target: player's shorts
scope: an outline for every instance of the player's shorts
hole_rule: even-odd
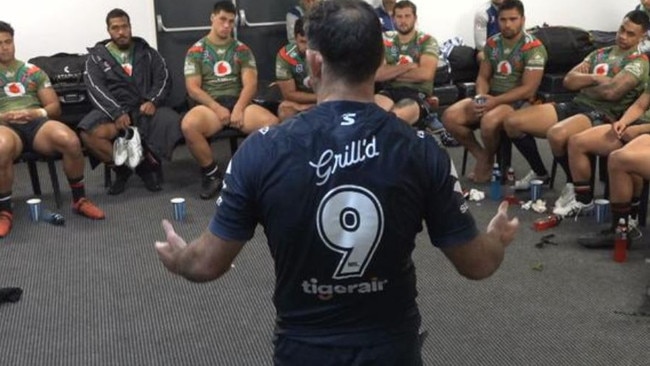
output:
[[[395,103],[397,103],[402,100],[409,99],[413,100],[418,104],[419,108],[419,116],[420,118],[427,115],[429,112],[427,102],[426,103],[427,96],[426,94],[417,90],[405,87],[392,88],[388,87],[381,90],[378,94],[382,95],[390,99]]]
[[[394,365],[407,366],[422,366],[420,342],[417,333],[413,335],[392,340],[389,342],[373,346],[357,347],[328,346],[305,343],[285,336],[276,336],[274,340],[275,347],[274,358],[274,366],[290,366],[319,365],[323,366],[356,365],[390,366]]]
[[[590,121],[593,126],[597,126],[602,124],[611,122],[607,115],[591,107],[571,101],[571,102],[554,103],[555,110],[557,114],[558,122],[570,117],[574,116],[578,114],[582,114],[586,116]]]
[[[39,118],[27,123],[22,124],[8,123],[3,125],[9,128],[16,132],[20,138],[23,144],[23,151],[33,151],[33,146],[34,140],[36,135],[40,129],[48,120],[48,118],[44,117],[43,118]]]

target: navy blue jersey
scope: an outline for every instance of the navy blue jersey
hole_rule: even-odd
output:
[[[280,125],[260,130],[247,138],[231,161],[210,227],[212,233],[225,239],[243,241],[251,239],[258,222],[263,226],[275,264],[276,284],[274,300],[277,311],[276,332],[308,342],[360,346],[378,343],[418,328],[420,319],[415,300],[417,293],[414,267],[411,257],[416,234],[422,230],[422,221],[426,222],[432,243],[441,248],[469,242],[479,233],[465,202],[454,169],[446,152],[440,148],[432,137],[414,130],[374,104],[354,102],[326,102]]]

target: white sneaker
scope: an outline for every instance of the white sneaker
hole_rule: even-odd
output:
[[[563,207],[573,200],[575,200],[575,194],[574,187],[573,183],[566,183],[566,184],[563,188],[560,194],[560,196],[556,201],[554,205],[554,207]]]
[[[557,206],[553,209],[553,213],[560,216],[565,217],[569,217],[585,215],[590,213],[594,210],[594,205],[593,200],[586,204],[580,202],[576,200],[574,195],[572,200],[563,206]]]
[[[127,161],[128,157],[127,144],[127,140],[123,137],[117,137],[113,144],[113,161],[116,166],[121,166]]]
[[[137,167],[144,158],[140,135],[136,127],[129,127],[132,129],[133,135],[127,142],[128,162],[128,166],[134,169]]]
[[[536,173],[532,170],[531,170],[520,180],[516,180],[515,184],[514,185],[514,189],[518,191],[531,189],[530,188],[530,182],[536,178]]]
[[[642,237],[642,233],[640,229],[639,228],[639,222],[638,218],[634,219],[630,216],[628,216],[628,235],[631,240],[637,240],[641,238]]]

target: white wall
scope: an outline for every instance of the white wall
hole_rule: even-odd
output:
[[[130,15],[133,34],[144,38],[154,45],[156,36],[153,0],[2,0],[2,11],[0,15],[0,20],[8,22],[15,28],[16,55],[18,59],[25,60],[38,55],[50,55],[58,52],[79,53],[86,53],[86,47],[92,46],[98,41],[109,38],[106,28],[105,19],[106,14],[114,8],[122,8]]]
[[[39,55],[47,55],[59,52],[68,52],[75,53],[84,52],[86,47],[108,37],[105,25],[105,14],[114,7],[122,8],[130,14],[133,28],[133,34],[144,38],[154,45],[156,33],[153,0],[23,0],[13,1],[3,0],[0,19],[11,23],[16,30],[17,57],[24,60]],[[639,0],[598,1],[588,0],[524,0],[527,18],[527,26],[541,25],[544,21],[553,25],[573,25],[587,29],[616,30],[624,14],[638,4]],[[466,44],[473,45],[473,16],[476,8],[487,0],[460,0],[454,1],[414,0],[418,7],[419,28],[433,35],[441,42],[455,36],[461,36]],[[365,0],[374,5],[379,4],[381,0]]]

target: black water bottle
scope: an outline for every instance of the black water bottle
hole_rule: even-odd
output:
[[[46,209],[41,210],[41,215],[40,220],[57,226],[63,226],[65,223],[65,218],[61,214],[50,211]]]

